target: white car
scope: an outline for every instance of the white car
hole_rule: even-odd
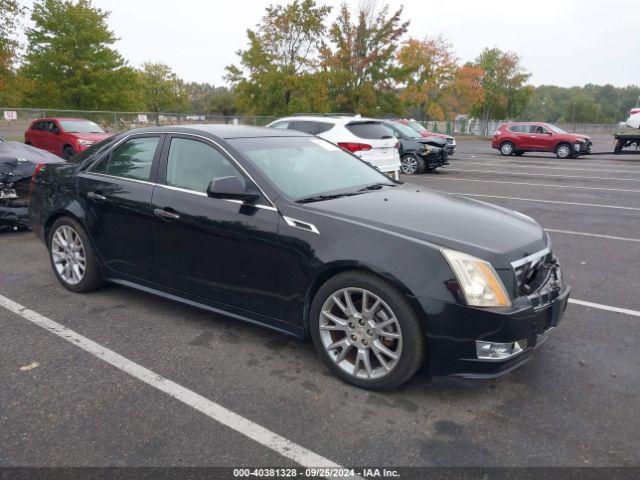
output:
[[[628,127],[636,129],[640,129],[640,108],[636,108],[631,110],[630,109],[629,115],[630,114],[629,118],[627,119],[626,124]]]
[[[399,151],[397,147],[398,141],[391,131],[379,120],[362,117],[358,115],[352,116],[336,114],[326,114],[324,115],[298,115],[282,118],[271,123],[266,127],[295,130],[300,131],[318,136],[352,153],[384,173],[392,173],[396,180],[399,179],[400,165]]]

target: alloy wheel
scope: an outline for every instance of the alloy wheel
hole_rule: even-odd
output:
[[[51,253],[54,266],[60,278],[65,282],[71,285],[76,285],[81,282],[84,276],[86,268],[86,253],[81,239],[77,232],[71,227],[67,225],[62,225],[57,228],[52,237],[51,244]]]
[[[558,157],[563,158],[567,158],[570,156],[571,152],[571,148],[567,145],[560,145],[562,146],[558,147],[557,152]]]
[[[502,145],[500,149],[501,149],[501,153],[504,155],[510,155],[513,153],[514,149],[513,145],[511,143],[507,142]]]
[[[402,173],[407,174],[415,174],[418,169],[418,163],[416,159],[412,156],[406,156],[401,159],[401,169]]]
[[[378,379],[390,374],[397,365],[402,353],[402,334],[397,317],[388,304],[377,295],[365,289],[353,287],[340,289],[329,296],[322,306],[319,322],[320,337],[323,345],[331,360],[347,373],[355,377],[370,380]]]

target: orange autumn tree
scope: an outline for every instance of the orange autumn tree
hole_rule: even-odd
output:
[[[432,38],[428,37],[423,40],[410,39],[403,44],[397,55],[398,64],[395,78],[403,88],[400,97],[407,107],[419,110],[425,118],[436,120],[443,120],[450,109],[443,101],[443,95],[455,80],[457,71],[457,60],[450,45],[442,36]]]
[[[457,68],[449,85],[445,87],[440,97],[441,104],[446,107],[445,114],[447,120],[454,120],[456,115],[467,113],[473,110],[476,106],[484,101],[484,90],[482,84],[482,79],[485,71],[480,68],[466,65]]]

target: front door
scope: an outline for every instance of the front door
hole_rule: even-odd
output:
[[[549,151],[553,150],[554,145],[554,141],[552,132],[545,127],[541,125],[532,125],[531,128],[530,138],[530,142],[532,146],[532,150],[541,151]]]
[[[129,276],[133,280],[140,279],[150,281],[155,281],[152,241],[153,215],[151,208],[151,202],[154,185],[154,167],[161,152],[162,135],[144,135],[130,138],[116,148],[89,171],[78,175],[78,193],[81,200],[87,207],[83,209],[86,213],[85,223],[99,255],[108,269],[120,276]]]
[[[205,300],[245,311],[257,313],[272,318],[282,318],[283,302],[278,292],[277,278],[280,265],[277,229],[278,213],[266,198],[261,198],[251,205],[236,201],[211,198],[206,194],[207,187],[214,178],[236,176],[244,183],[251,181],[226,154],[210,141],[189,135],[174,135],[167,138],[159,168],[158,185],[153,193],[152,208],[157,216],[154,221],[154,239],[155,259],[159,281],[167,287],[197,296]]]

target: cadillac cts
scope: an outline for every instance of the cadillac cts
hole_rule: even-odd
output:
[[[47,246],[55,275],[65,288],[74,292],[88,292],[107,280],[305,339],[310,337],[323,360],[341,379],[363,388],[390,389],[408,380],[422,367],[433,376],[496,377],[524,363],[562,318],[569,294],[546,232],[530,217],[495,206],[394,181],[351,154],[322,139],[296,131],[233,126],[196,126],[192,127],[160,127],[130,131],[105,140],[61,164],[49,164],[36,168],[29,214],[35,232]]]

